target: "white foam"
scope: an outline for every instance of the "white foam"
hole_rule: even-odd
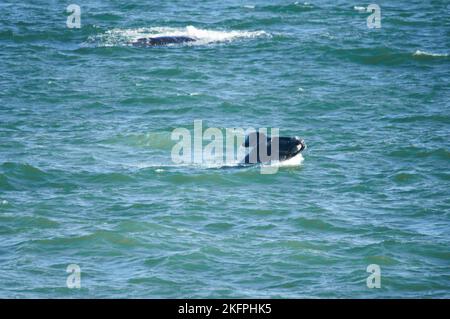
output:
[[[354,6],[353,9],[360,12],[366,12],[366,7],[360,6]]]
[[[272,162],[271,166],[284,167],[291,167],[300,166],[304,160],[303,156],[300,153],[295,156],[287,160],[273,163]]]
[[[152,168],[157,173],[161,173],[171,169],[182,168],[214,169],[225,168],[240,167],[243,162],[243,158],[230,160],[213,157],[205,157],[205,154],[202,162],[198,163],[193,162],[175,163],[160,163],[150,162],[128,163],[123,166],[140,169],[145,169]],[[286,161],[273,161],[269,164],[259,164],[263,167],[291,167],[300,166],[304,160],[304,159],[301,153],[300,153]]]
[[[288,160],[282,161],[276,161],[272,162],[269,164],[263,164],[262,167],[297,167],[301,165],[304,160],[303,156],[299,153],[299,154],[293,157]]]
[[[190,164],[186,163],[175,164],[155,163],[150,163],[141,162],[137,163],[129,163],[122,165],[125,167],[129,168],[146,169],[150,168],[155,169],[155,172],[161,172],[168,168],[174,168],[191,166]]]
[[[448,55],[448,53],[434,53],[425,51],[417,50],[416,50],[414,54],[412,55],[417,56],[424,56],[441,57],[447,57]]]
[[[94,42],[99,41],[101,46],[112,46],[129,45],[134,42],[136,42],[139,38],[169,36],[186,36],[194,39],[197,41],[184,43],[187,45],[201,45],[219,42],[229,42],[237,39],[252,38],[271,35],[264,31],[240,31],[236,30],[226,31],[221,31],[204,29],[200,29],[193,26],[188,26],[183,28],[165,27],[138,28],[132,29],[120,29],[118,28],[106,31],[105,33],[89,38],[89,40]]]

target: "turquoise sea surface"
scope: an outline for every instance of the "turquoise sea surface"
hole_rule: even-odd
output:
[[[230,0],[186,1],[89,0],[81,2],[81,28],[66,27],[68,1],[0,1],[0,298],[304,298],[450,298],[450,4],[446,1],[376,1],[381,9],[381,28],[367,28],[368,3],[357,1]],[[258,167],[227,169],[173,163],[171,132],[177,127],[192,129],[194,120],[202,120],[204,128],[259,127],[280,128],[280,135],[303,137],[308,145],[301,166],[282,168],[275,174],[261,174]],[[197,38],[193,43],[144,48],[129,45],[142,36],[181,35]],[[367,288],[367,267],[373,263],[381,268],[381,288]],[[72,264],[80,266],[80,288],[67,288],[67,267]]]

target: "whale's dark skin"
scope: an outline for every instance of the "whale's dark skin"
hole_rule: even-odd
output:
[[[248,135],[246,138],[243,146],[248,148],[252,147],[252,149],[244,159],[243,164],[252,164],[263,163],[274,160],[284,161],[294,157],[305,149],[306,145],[303,140],[297,137],[268,137],[261,133],[255,132],[252,139]],[[272,143],[276,143],[275,139],[277,139],[279,146],[279,151],[278,158],[272,158]],[[261,154],[267,154],[267,158],[263,158]],[[277,154],[273,154],[273,157]]]
[[[133,42],[132,43],[133,46],[141,47],[156,46],[162,46],[170,44],[174,44],[190,42],[196,41],[193,38],[185,36],[157,36],[159,37],[154,37],[140,38]]]

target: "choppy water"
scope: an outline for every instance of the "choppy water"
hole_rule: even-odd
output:
[[[377,1],[382,11],[382,29],[367,29],[363,2],[325,1],[296,2],[290,1],[149,1],[82,1],[81,29],[66,28],[66,1],[1,1],[0,10],[0,297],[334,297],[450,297],[450,186],[450,76],[450,9],[446,1]],[[281,169],[277,174],[263,175],[255,168],[225,170],[171,163],[171,130],[178,127],[192,128],[194,118],[204,120],[204,127],[279,127],[283,135],[301,135],[309,146],[301,166]],[[186,45],[136,49],[128,44],[139,36],[151,34],[195,35],[199,41]],[[66,266],[75,263],[81,267],[81,289],[66,288]],[[380,289],[367,289],[368,264],[379,264],[382,273]]]

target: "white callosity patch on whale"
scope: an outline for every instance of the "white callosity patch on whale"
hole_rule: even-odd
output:
[[[190,37],[196,41],[184,43],[186,45],[202,45],[221,42],[229,42],[238,39],[262,37],[271,35],[264,31],[238,31],[240,30],[223,31],[203,29],[197,28],[193,26],[188,26],[184,28],[164,27],[138,28],[132,29],[115,29],[109,30],[103,33],[89,38],[87,42],[96,43],[100,46],[126,46],[131,45],[141,38],[176,36]]]

